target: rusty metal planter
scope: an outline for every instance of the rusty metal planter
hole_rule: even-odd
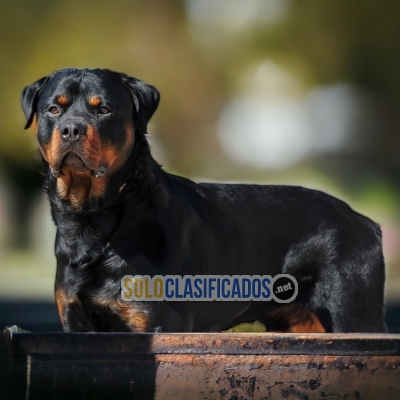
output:
[[[15,333],[7,328],[5,333],[10,353],[10,370],[11,398],[16,399],[153,399],[321,399],[400,399],[400,335],[388,334],[287,334],[265,333],[175,334],[79,333]]]

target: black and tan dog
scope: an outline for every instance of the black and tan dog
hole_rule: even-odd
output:
[[[57,260],[56,300],[64,331],[218,331],[244,321],[260,320],[270,329],[297,332],[385,332],[383,317],[384,264],[380,229],[375,223],[351,210],[345,203],[323,193],[298,187],[225,184],[200,184],[166,173],[152,158],[146,138],[147,124],[158,106],[159,94],[155,88],[134,78],[107,70],[64,69],[44,78],[23,89],[22,104],[29,128],[36,116],[37,137],[47,172],[47,186],[53,217],[58,229],[55,248]],[[298,281],[299,295],[291,306],[269,302],[123,302],[120,296],[120,280],[125,275],[276,275],[280,273],[292,274]]]

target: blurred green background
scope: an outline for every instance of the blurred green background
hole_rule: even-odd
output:
[[[0,141],[0,300],[4,304],[52,304],[55,267],[53,248],[55,232],[42,186],[41,166],[33,129],[23,130],[25,120],[19,104],[19,96],[23,87],[57,69],[69,67],[108,68],[134,76],[156,86],[161,94],[161,102],[150,126],[150,141],[155,158],[170,171],[201,181],[233,181],[303,185],[328,192],[346,201],[356,210],[369,216],[382,225],[387,272],[387,305],[396,305],[400,300],[400,3],[395,0],[339,0],[335,1],[253,0],[98,0],[58,2],[45,0],[1,0],[0,26],[1,44],[0,80],[0,107],[2,111]],[[19,321],[15,314],[27,312],[18,307],[11,317]]]

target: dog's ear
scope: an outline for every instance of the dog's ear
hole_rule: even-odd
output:
[[[135,78],[129,77],[127,75],[121,74],[122,81],[128,88],[132,95],[135,107],[139,125],[143,133],[147,133],[147,124],[150,119],[156,110],[158,106],[160,99],[160,94],[156,88],[141,81]]]
[[[39,97],[40,92],[44,87],[48,81],[50,77],[44,77],[30,85],[24,88],[21,95],[21,103],[23,111],[27,119],[27,124],[26,122],[25,129],[30,127],[37,109],[37,104]]]

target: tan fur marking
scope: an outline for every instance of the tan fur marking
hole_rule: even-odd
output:
[[[77,302],[77,298],[75,297],[68,296],[61,288],[57,288],[55,292],[55,298],[59,316],[61,323],[63,327],[65,326],[66,312],[66,308],[68,304],[71,304]]]
[[[325,328],[322,325],[320,321],[316,315],[312,313],[310,313],[309,318],[294,325],[290,327],[290,332],[297,333],[321,333],[326,332]]]
[[[319,319],[313,311],[300,305],[294,304],[289,305],[283,306],[271,313],[269,316],[279,327],[280,325],[285,332],[302,333],[321,333],[326,331]]]
[[[67,173],[57,179],[57,187],[58,193],[60,198],[64,200],[68,199],[69,195],[69,191],[71,183],[70,184],[71,178],[71,174]]]
[[[68,297],[67,295],[62,289],[58,288],[55,292],[55,298],[59,316],[62,323],[63,325],[64,323],[65,315],[65,311],[67,304],[75,303],[76,299],[76,298],[72,297]]]
[[[94,96],[89,99],[89,105],[93,106],[94,107],[95,107],[101,104],[102,100],[100,97]]]
[[[111,146],[106,146],[102,147],[101,155],[101,159],[105,161],[108,169],[108,175],[113,172],[121,166],[125,162],[128,157],[134,140],[134,136],[132,128],[128,126],[126,129],[127,136],[125,145],[123,149],[117,149]],[[92,179],[91,191],[89,195],[90,198],[98,198],[104,195],[108,178],[107,176],[95,179]],[[95,140],[97,132],[88,132],[88,140]]]
[[[100,152],[101,150],[101,143],[100,136],[98,132],[92,125],[88,125],[86,135],[83,136],[81,140],[85,158],[91,159],[93,163],[98,164],[100,160],[101,156]]]
[[[34,114],[31,126],[31,128],[35,130],[36,134],[38,134],[38,128],[39,130],[38,123],[37,114]]]
[[[126,133],[126,140],[124,145],[122,149],[117,149],[110,145],[105,145],[102,149],[102,159],[104,159],[110,171],[114,171],[120,167],[128,158],[133,146],[134,140],[134,132],[131,126],[127,126],[125,131]]]
[[[118,165],[119,163],[117,162],[120,155],[118,154],[118,150],[113,147],[114,146],[109,146],[105,146],[102,150],[102,157],[105,161],[109,168],[114,170]]]
[[[131,126],[127,125],[126,128],[127,139],[125,145],[125,153],[129,154],[133,147],[134,141],[134,131]]]
[[[109,308],[116,312],[127,325],[133,330],[139,332],[145,332],[149,330],[149,323],[148,318],[145,311],[136,309],[132,303],[125,302],[121,300],[116,301],[111,299],[98,298],[94,297],[93,300],[96,304],[102,307]]]
[[[91,198],[99,198],[103,196],[106,188],[107,179],[106,176],[94,179],[92,177],[91,184],[91,190],[89,196]]]
[[[119,306],[119,314],[124,321],[136,331],[141,332],[146,332],[149,328],[149,322],[147,317],[143,310],[137,310],[129,303],[122,302],[118,302]]]
[[[56,161],[59,157],[59,151],[61,143],[61,136],[58,127],[58,125],[54,130],[51,137],[50,142],[45,144],[45,145],[40,147],[40,150],[43,156],[48,163],[53,167],[56,165]],[[36,132],[38,132],[38,124],[36,127]]]
[[[72,175],[72,183],[70,188],[70,192],[69,199],[73,207],[80,209],[83,205],[87,199],[90,192],[91,186],[91,179],[89,176],[76,174],[77,175]]]
[[[90,191],[91,181],[91,176],[83,174],[75,173],[70,169],[68,169],[61,175],[57,179],[57,185],[58,193],[61,199],[70,201],[72,206],[77,209],[81,208],[87,199]]]
[[[59,316],[61,321],[63,321],[64,320],[65,306],[67,302],[66,299],[65,293],[60,289],[57,289],[55,293],[56,304],[57,306]]]
[[[86,149],[90,157],[90,152],[95,152],[97,156],[97,162],[99,163],[102,159],[100,138],[99,134],[95,128],[90,125],[88,127],[86,138],[87,136],[87,141],[84,145],[85,151]],[[103,196],[106,188],[106,184],[109,177],[104,176],[97,178],[92,177],[91,182],[91,187],[90,191],[88,195],[89,198],[99,198]]]
[[[104,192],[105,183],[102,184],[96,180],[103,178],[94,178],[91,174],[90,170],[82,171],[76,171],[71,168],[65,168],[63,167],[60,175],[57,179],[57,187],[59,195],[61,199],[70,201],[72,206],[77,209],[80,209],[88,199],[90,197],[100,197]],[[82,146],[85,150],[84,157],[87,161],[88,159],[92,165],[98,164],[99,160],[98,151],[100,146],[99,141],[100,143],[98,132],[91,126],[89,126],[87,134],[82,141]],[[60,135],[57,127],[54,131],[51,144],[51,151],[48,153],[56,154],[56,159],[61,156],[57,153],[60,143]]]
[[[43,149],[46,153],[47,154],[43,154],[45,159],[48,161],[51,166],[57,165],[56,164],[56,162],[59,157],[59,153],[62,139],[61,140],[61,135],[57,126],[54,130],[51,139],[50,144]]]
[[[88,125],[86,134],[82,138],[81,146],[83,150],[80,156],[94,170],[102,166],[106,168],[107,172],[105,176],[96,178],[90,170],[80,171],[76,171],[72,168],[62,167],[61,173],[57,178],[57,187],[60,198],[64,200],[70,201],[72,206],[77,209],[81,208],[87,200],[99,198],[103,196],[106,190],[109,177],[114,171],[121,167],[128,158],[134,142],[134,132],[131,126],[126,126],[126,140],[123,148],[119,149],[109,145],[102,145],[99,134],[93,126]],[[51,140],[49,144],[41,148],[42,153],[45,158],[53,168],[59,162],[60,157],[64,156],[60,151],[62,140],[58,127],[55,127]]]
[[[56,101],[61,105],[66,105],[68,103],[68,99],[65,95],[62,95],[58,96]]]

